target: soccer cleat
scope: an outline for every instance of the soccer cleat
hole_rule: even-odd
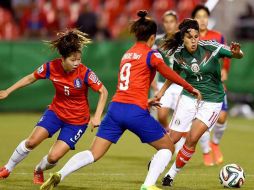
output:
[[[212,153],[213,152],[208,152],[210,153],[203,154],[203,161],[205,166],[214,166],[213,158]]]
[[[44,182],[44,178],[43,171],[35,171],[34,169],[34,174],[33,183],[35,184],[42,185]]]
[[[163,190],[159,188],[154,185],[152,186],[146,186],[143,184],[140,189],[141,190]]]
[[[218,165],[222,163],[223,161],[223,154],[221,152],[218,144],[215,144],[211,142],[210,145],[211,148],[213,152],[215,163]]]
[[[52,174],[51,172],[50,177],[50,178],[45,182],[41,185],[40,190],[53,190],[53,188],[57,186],[60,182],[61,178],[61,175],[58,173],[56,173]]]
[[[0,168],[0,179],[4,179],[8,177],[9,176],[11,172],[9,172],[5,167],[1,167],[3,168]]]
[[[166,175],[162,180],[162,185],[165,186],[172,186],[173,184],[173,180],[170,175]]]

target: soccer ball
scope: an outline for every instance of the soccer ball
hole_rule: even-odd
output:
[[[245,177],[243,169],[238,165],[236,164],[227,164],[229,165],[225,165],[220,171],[219,177],[220,181],[220,182],[224,187],[233,188],[240,188],[243,184],[245,180]]]

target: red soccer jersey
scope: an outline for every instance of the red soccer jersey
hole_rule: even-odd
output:
[[[61,59],[55,59],[43,65],[37,69],[34,73],[35,78],[40,79],[47,79],[51,80],[55,88],[56,92],[52,102],[49,106],[49,109],[55,112],[58,117],[65,122],[75,125],[80,125],[87,124],[90,118],[89,105],[87,97],[88,93],[88,87],[91,87],[94,91],[98,91],[101,88],[102,84],[101,82],[95,74],[95,73],[81,63],[75,71],[69,73],[65,72],[63,68]]]
[[[119,73],[118,76],[118,83],[117,90],[112,100],[114,102],[119,102],[124,103],[135,104],[139,106],[144,109],[148,109],[148,96],[150,85],[153,80],[157,70],[166,78],[178,84],[182,85],[186,89],[192,93],[193,88],[185,81],[178,75],[168,67],[166,66],[160,53],[155,50],[152,50],[149,46],[144,43],[137,42],[134,46],[129,49],[124,55],[121,60]]]
[[[226,43],[225,39],[221,33],[213,30],[208,30],[205,36],[201,37],[203,36],[200,36],[200,40],[214,40],[218,42],[219,43],[227,45],[226,44]],[[224,58],[223,61],[223,68],[227,70],[227,72],[229,71],[230,67],[230,59],[226,58]]]

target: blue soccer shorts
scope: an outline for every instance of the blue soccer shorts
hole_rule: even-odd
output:
[[[101,138],[105,139],[113,143],[117,143],[117,142],[125,130],[129,130],[138,136],[143,143],[149,143],[153,142],[162,138],[166,133],[165,129],[160,125],[160,123],[151,116],[148,110],[145,110],[138,106],[133,104],[120,103],[116,102],[112,102],[109,106],[107,113],[102,122],[100,126],[96,135]]]
[[[36,126],[39,126],[44,128],[48,131],[49,135],[49,138],[53,136],[59,129],[60,131],[59,135],[57,139],[60,140],[64,141],[65,143],[69,145],[70,149],[74,150],[75,149],[75,145],[84,133],[87,127],[87,124],[81,125],[73,125],[65,122],[58,118],[54,111],[50,110],[47,109],[42,116],[38,122]]]

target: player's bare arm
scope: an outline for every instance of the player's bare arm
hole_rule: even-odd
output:
[[[155,99],[160,100],[162,96],[163,96],[165,92],[173,82],[169,80],[166,80],[164,84],[158,93],[155,94],[154,98],[157,98]]]
[[[24,77],[17,82],[13,85],[7,89],[5,90],[0,91],[0,99],[4,99],[8,97],[10,93],[11,94],[14,91],[18,89],[29,85],[33,83],[37,80],[34,76],[33,72],[32,74],[30,74]]]
[[[99,98],[95,114],[94,115],[91,119],[90,122],[91,127],[91,131],[93,131],[94,128],[99,126],[101,122],[101,117],[107,100],[108,94],[108,92],[104,85],[99,89],[98,94],[99,92]]]

